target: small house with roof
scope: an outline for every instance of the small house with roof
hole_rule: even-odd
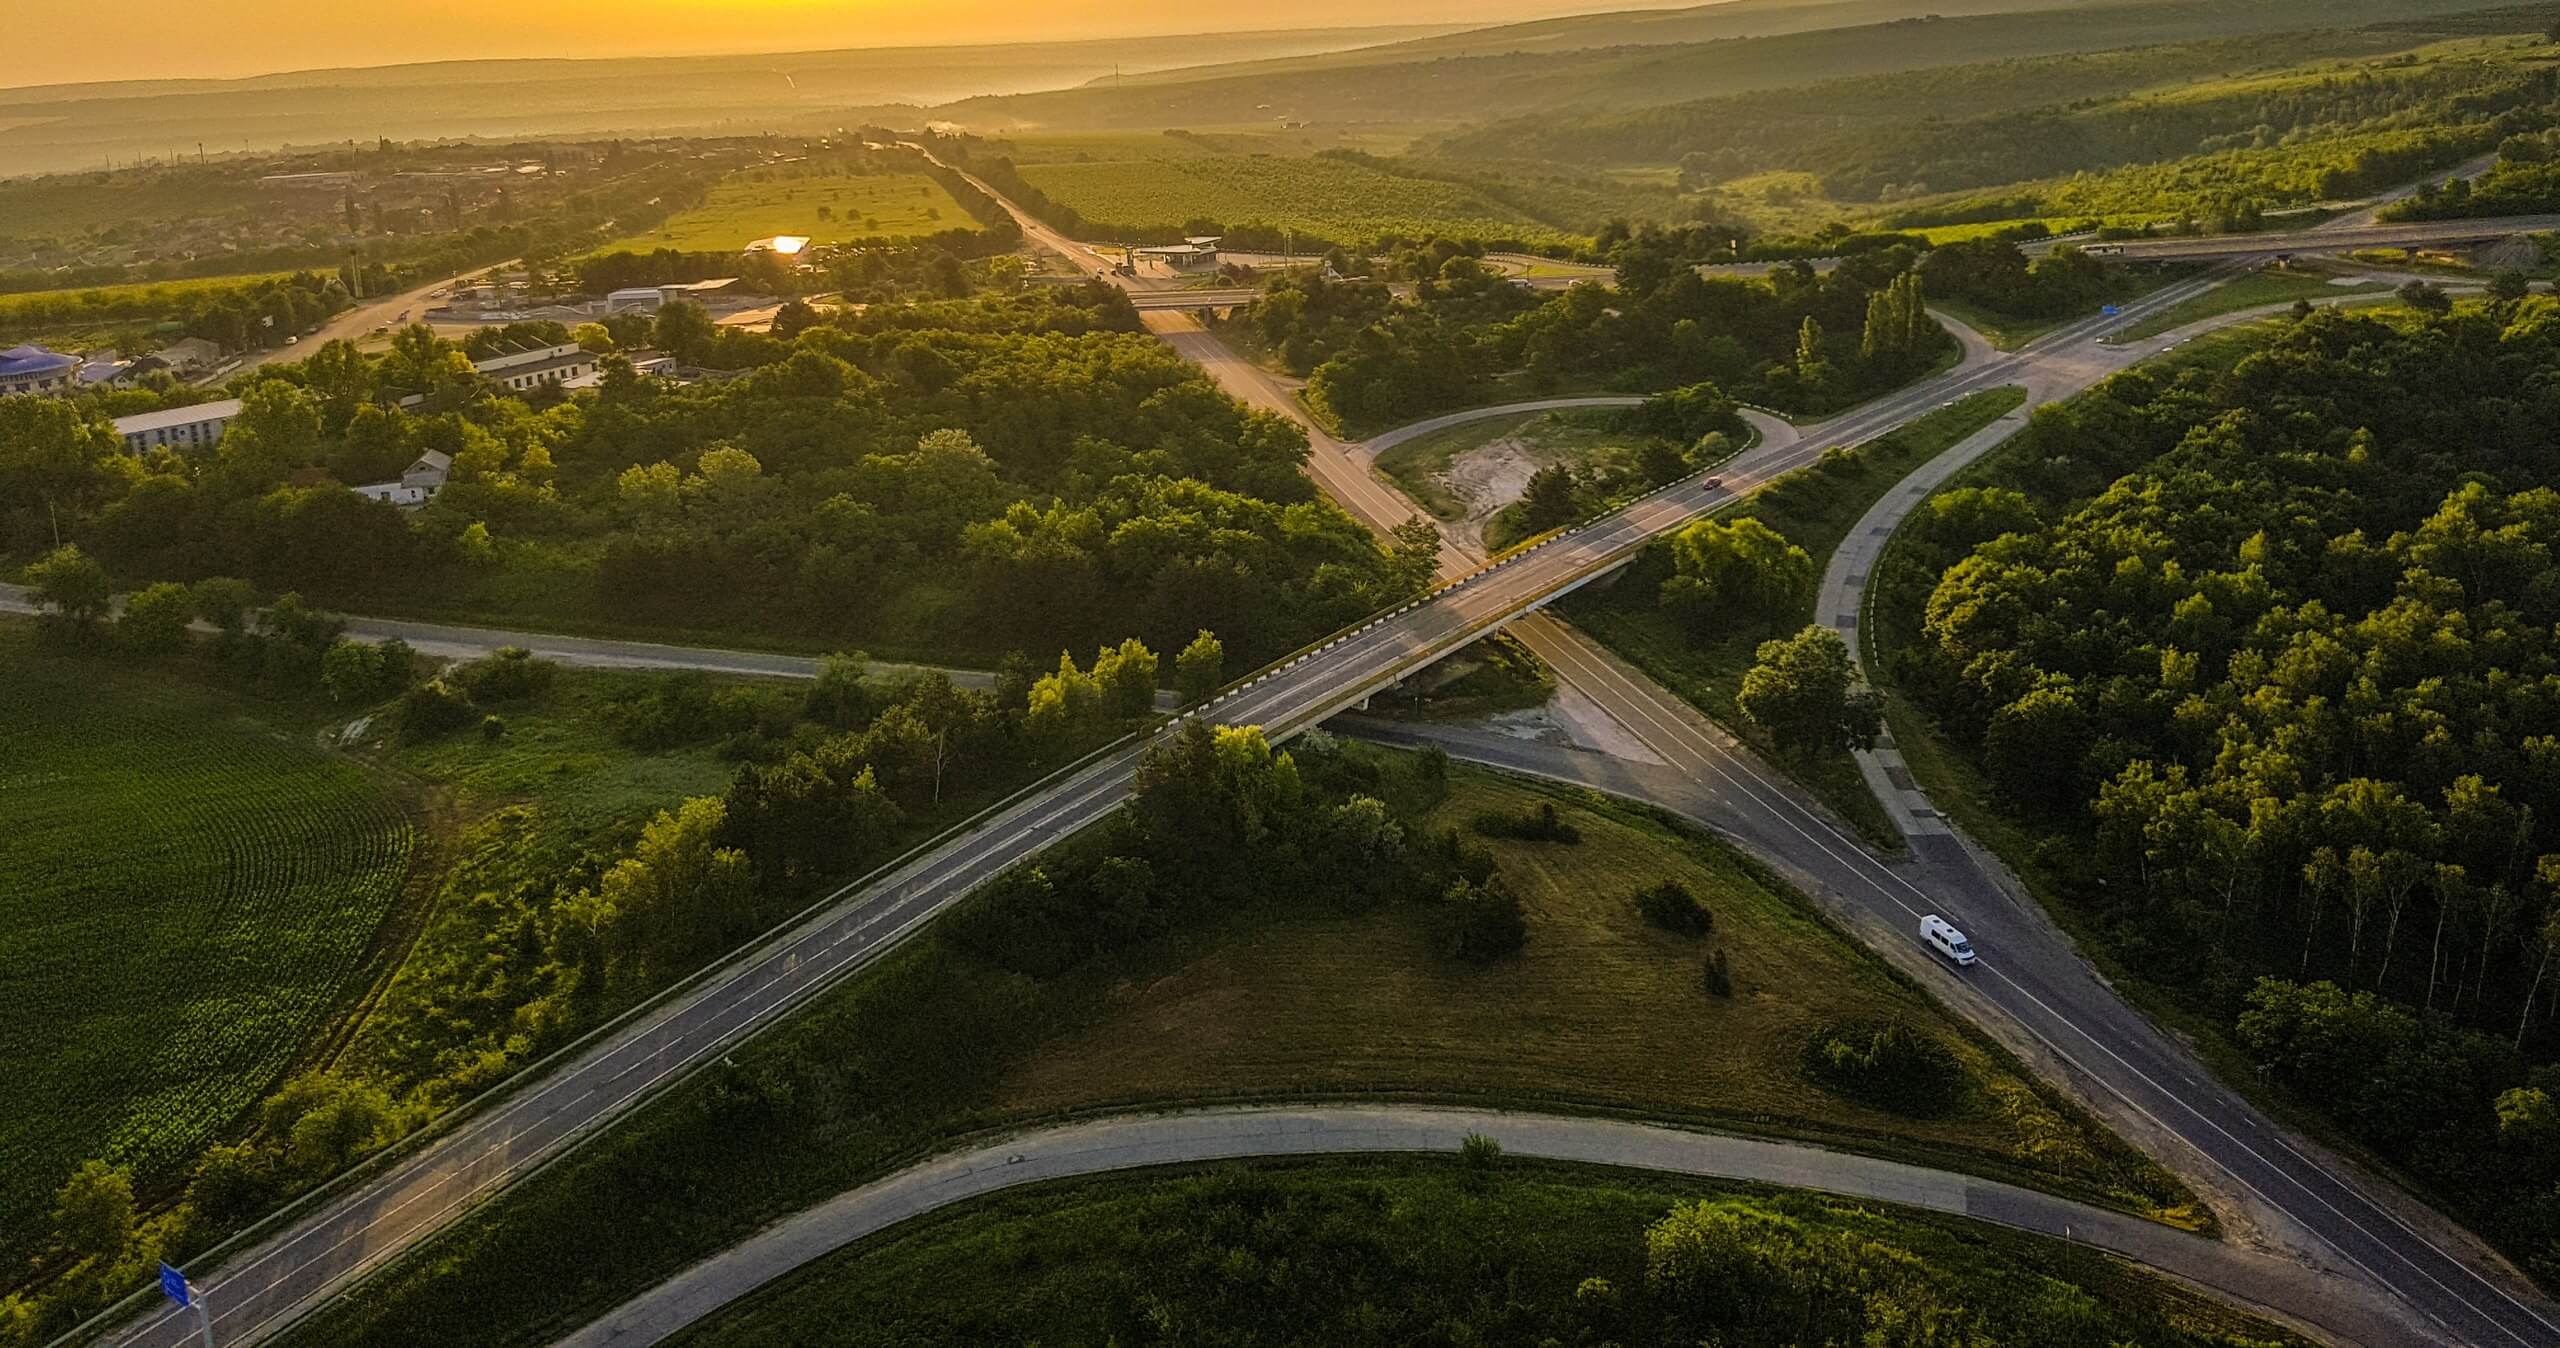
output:
[[[434,450],[426,450],[406,469],[398,480],[357,486],[351,490],[370,499],[382,500],[406,509],[418,508],[433,498],[448,481],[452,460],[449,454]]]

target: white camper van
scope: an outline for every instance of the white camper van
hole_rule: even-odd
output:
[[[1955,964],[1967,967],[1976,962],[1976,955],[1964,933],[1937,915],[1931,914],[1921,920],[1919,930],[1925,944]]]

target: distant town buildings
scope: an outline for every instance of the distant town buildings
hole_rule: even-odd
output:
[[[55,352],[33,345],[21,345],[0,351],[0,396],[15,394],[61,393],[73,391],[82,362],[79,357]]]
[[[191,450],[209,448],[218,442],[229,422],[239,414],[243,405],[240,399],[227,399],[114,419],[114,426],[128,451],[139,454],[155,448]]]

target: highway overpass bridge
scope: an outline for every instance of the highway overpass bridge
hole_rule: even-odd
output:
[[[2518,235],[2560,230],[2560,215],[2532,215],[2227,235],[2093,242],[2082,245],[2090,253],[2133,261],[2236,261],[2285,255],[2325,253],[2367,248],[2416,248],[2493,242]]]

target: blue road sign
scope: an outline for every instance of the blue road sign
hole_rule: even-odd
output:
[[[2118,306],[2113,304],[2109,304],[2102,306],[2102,314],[2105,316],[2117,316],[2120,311]]]
[[[160,1287],[166,1296],[183,1309],[192,1305],[192,1289],[185,1277],[180,1271],[162,1261],[159,1274]]]

